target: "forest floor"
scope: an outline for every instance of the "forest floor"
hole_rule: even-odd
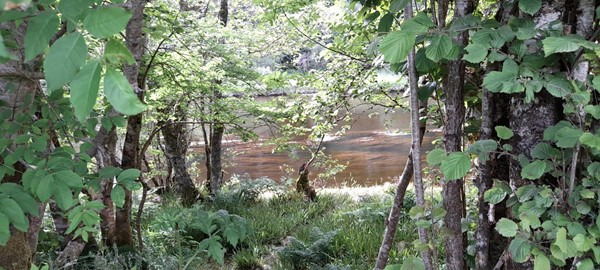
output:
[[[323,269],[370,269],[374,265],[393,198],[394,183],[372,187],[352,187],[319,189],[317,201],[309,201],[288,188],[274,195],[263,197],[264,192],[249,192],[248,187],[229,187],[223,193],[212,200],[199,203],[191,208],[182,208],[173,197],[152,195],[145,207],[142,223],[145,251],[142,257],[131,258],[102,247],[85,265],[77,269],[123,269],[124,265],[133,266],[141,260],[145,261],[150,269],[246,269],[250,270]],[[197,231],[207,213],[213,218],[217,215],[243,218],[251,227],[249,234],[234,247],[222,240],[223,246],[227,248],[222,265],[209,257],[206,251],[199,251],[199,243],[206,239],[206,235]],[[395,239],[395,246],[390,255],[390,263],[398,262],[407,256],[416,255],[417,251],[407,247],[417,237],[416,228],[407,213],[414,204],[414,194],[409,190],[405,202],[405,206]],[[53,234],[50,223],[40,238],[40,263],[52,261],[51,254],[59,242]],[[213,233],[225,239],[221,226]]]

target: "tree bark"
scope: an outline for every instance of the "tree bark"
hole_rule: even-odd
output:
[[[139,98],[143,101],[143,96],[144,82],[140,81],[139,70],[145,42],[142,30],[143,22],[143,14],[146,2],[145,0],[130,0],[131,6],[132,16],[126,28],[126,40],[127,46],[134,56],[135,61],[135,65],[125,65],[124,73]],[[127,130],[123,147],[122,169],[138,168],[138,164],[140,145],[139,141],[141,130],[143,113],[128,117]],[[115,221],[115,241],[118,246],[128,246],[133,248],[134,241],[131,224],[132,195],[131,191],[126,190],[125,197],[125,202],[122,208],[117,209]]]
[[[422,181],[421,174],[420,146],[421,142],[419,134],[420,133],[418,89],[418,81],[415,60],[415,50],[413,46],[408,55],[408,65],[409,81],[410,95],[411,117],[411,134],[412,142],[411,149],[412,155],[414,180],[417,205],[424,208],[425,206],[424,186]],[[427,250],[420,252],[426,269],[429,270],[433,269],[431,250],[428,248]],[[429,246],[429,238],[427,229],[423,228],[418,229],[419,238],[422,244]],[[409,1],[404,11],[405,16],[405,20],[410,20],[413,16],[413,10],[412,3]]]
[[[164,151],[165,155],[172,166],[174,172],[173,176],[175,184],[175,190],[179,197],[183,206],[188,207],[192,206],[199,194],[188,172],[187,164],[188,134],[185,126],[186,124],[175,123],[165,126],[162,130],[165,144]],[[178,117],[183,113],[182,110],[177,104],[178,112],[174,112]]]
[[[223,180],[222,163],[221,159],[222,155],[222,140],[225,128],[224,124],[219,121],[218,116],[218,110],[212,110],[214,118],[211,131],[210,138],[210,192],[214,195],[220,190]],[[220,21],[223,26],[226,27],[228,22],[228,0],[220,0],[220,9],[218,15]],[[223,98],[222,94],[220,93],[218,89],[213,89],[213,107],[214,103]],[[217,85],[222,84],[222,81],[218,80],[216,82]]]
[[[9,52],[13,55],[18,57],[18,60],[13,60],[0,65],[0,73],[5,73],[5,71],[19,71],[13,76],[0,77],[0,101],[5,103],[0,107],[0,111],[10,110],[12,117],[7,120],[9,122],[13,121],[16,115],[32,112],[31,107],[37,89],[39,84],[37,80],[23,77],[18,75],[22,69],[25,72],[39,72],[39,65],[23,65],[23,52],[18,50],[8,48]],[[28,232],[21,232],[10,226],[11,237],[5,246],[0,246],[0,266],[8,270],[17,269],[15,270],[29,269],[31,262],[37,243],[37,237],[41,223],[41,218],[29,217],[30,221],[34,221]],[[16,26],[14,22],[9,22],[0,24],[0,29],[10,34],[4,38],[9,41],[22,45],[26,28],[26,22]],[[0,183],[12,182],[19,183],[23,173],[26,169],[24,165],[17,162],[14,166],[16,170],[15,175],[5,175],[4,178],[0,179]],[[11,137],[19,134],[9,134],[5,136]]]
[[[461,224],[465,207],[464,196],[464,187],[463,178],[458,180],[448,181],[444,180],[443,185],[443,202],[444,208],[447,212],[445,219],[445,225],[449,234],[445,240],[446,269],[462,270],[466,269],[464,254],[465,249]],[[444,139],[445,149],[447,153],[462,151],[462,145],[463,127],[465,114],[464,99],[465,64],[464,60],[453,60],[448,63],[448,73],[444,90],[446,97],[445,105],[446,111],[446,118],[444,130]],[[472,12],[473,8],[470,1],[466,0],[455,0],[454,20],[465,16]],[[458,35],[455,41],[461,46],[466,46],[468,39],[468,33],[465,31]],[[458,59],[462,59],[461,54]]]
[[[412,159],[413,155],[411,150],[408,155],[406,163],[397,185],[395,193],[394,201],[386,222],[386,226],[381,246],[380,247],[376,261],[375,270],[382,270],[386,267],[395,234],[400,217],[401,212],[400,212],[403,207],[404,197],[413,175],[413,161]],[[420,122],[420,143],[422,143],[423,138],[426,128],[426,122]],[[422,102],[421,109],[427,108],[426,102]],[[423,115],[425,115],[426,110],[421,110]]]

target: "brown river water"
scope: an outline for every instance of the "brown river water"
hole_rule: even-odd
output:
[[[339,137],[326,137],[324,144],[325,153],[335,159],[339,164],[346,165],[345,169],[334,176],[323,178],[317,178],[319,170],[311,170],[310,178],[314,185],[320,187],[363,186],[371,186],[396,181],[402,172],[411,145],[410,130],[410,112],[400,111],[385,114],[383,108],[367,106],[357,106],[354,112],[354,119],[351,129]],[[272,147],[265,144],[263,140],[252,142],[242,142],[236,138],[226,137],[223,146],[224,152],[224,176],[226,180],[235,175],[241,175],[253,179],[265,177],[275,180],[296,179],[299,166],[303,163],[307,162],[310,157],[308,152],[299,152],[292,155],[285,153],[272,153]],[[439,137],[439,132],[429,132],[425,134],[422,146],[422,161],[427,152],[433,148],[432,141]],[[201,173],[205,170],[202,161],[199,165]],[[206,177],[201,175],[201,180]]]

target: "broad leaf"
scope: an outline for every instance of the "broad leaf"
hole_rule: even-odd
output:
[[[481,162],[486,162],[489,158],[490,151],[491,152],[497,150],[498,146],[497,142],[493,140],[479,140],[469,146],[468,150],[467,150],[469,153],[476,154]]]
[[[385,34],[389,33],[394,21],[393,15],[391,13],[387,13],[380,19],[377,32],[380,34]]]
[[[27,232],[29,227],[29,221],[18,204],[12,199],[8,198],[2,198],[0,201],[0,213],[3,213],[7,217],[11,224],[13,226],[17,229],[23,232]]]
[[[546,90],[552,95],[556,97],[563,98],[572,93],[573,93],[573,91],[572,84],[566,79],[560,76],[552,75],[548,75],[547,77],[547,81],[545,82]]]
[[[523,168],[521,172],[521,177],[526,179],[530,179],[533,180],[538,179],[544,174],[546,167],[546,161],[537,160],[533,162],[532,162]]]
[[[441,162],[441,170],[446,180],[454,180],[462,178],[467,174],[470,169],[471,163],[470,157],[464,153],[460,152],[455,152],[448,155],[448,157]]]
[[[74,107],[75,115],[79,121],[83,123],[94,107],[98,94],[102,68],[98,60],[93,60],[89,62],[80,70],[71,83],[71,87],[70,98],[72,106]]]
[[[518,6],[519,5],[520,10],[528,14],[533,15],[539,11],[541,7],[542,1],[540,0],[519,0]]]
[[[488,190],[484,193],[484,200],[489,203],[493,204],[497,204],[504,200],[507,194],[504,190],[498,187],[495,187]]]
[[[515,222],[509,219],[505,218],[501,218],[496,224],[496,231],[505,237],[513,237],[517,234],[518,226]]]
[[[578,270],[591,270],[595,269],[595,266],[593,262],[590,258],[586,258],[586,259],[580,261],[576,263],[577,269]]]
[[[523,239],[519,237],[517,237],[513,239],[509,245],[508,249],[511,255],[511,257],[515,262],[522,263],[526,262],[528,260],[531,253],[531,245],[527,239]]]
[[[122,171],[117,178],[117,182],[129,181],[138,179],[141,173],[138,169],[129,169]]]
[[[449,36],[444,34],[439,34],[441,35],[436,35],[432,37],[431,42],[426,48],[426,56],[434,62],[438,62],[442,59],[447,58],[452,49],[453,45],[452,40]]]
[[[600,137],[588,132],[584,132],[579,139],[580,142],[584,145],[586,145],[595,149],[598,151],[600,151]]]
[[[504,126],[496,126],[495,129],[497,135],[500,139],[507,140],[513,137],[514,135],[513,131],[511,129]]]
[[[390,4],[390,5],[389,9],[390,13],[396,13],[398,12],[402,9],[408,4],[409,0],[393,0]]]
[[[482,85],[491,92],[500,92],[504,89],[504,84],[508,82],[516,82],[516,77],[513,73],[507,72],[492,71],[487,74],[484,78]]]
[[[124,9],[119,7],[100,7],[89,14],[86,17],[83,24],[84,28],[94,36],[98,38],[104,38],[112,36],[124,30],[128,23],[131,17],[131,13]]]
[[[61,0],[58,5],[58,8],[62,15],[74,21],[80,18],[84,13],[84,12],[88,10],[91,4],[93,4],[94,0]]]
[[[556,143],[557,146],[563,148],[573,148],[576,144],[581,136],[583,132],[581,130],[569,127],[564,127],[557,131],[556,135],[555,137],[557,142]]]
[[[579,49],[581,45],[581,38],[574,36],[564,36],[560,37],[547,37],[542,40],[543,48],[544,48],[545,56],[548,56],[555,53],[571,52],[575,51]]]
[[[8,217],[2,213],[0,213],[0,246],[5,246],[10,238],[10,234]]]
[[[50,48],[43,63],[45,77],[47,84],[47,88],[50,94],[54,90],[59,89],[65,85],[76,75],[80,68],[85,62],[87,55],[87,46],[83,37],[80,33],[72,33],[58,39]]]
[[[53,184],[52,189],[53,197],[59,207],[65,211],[72,207],[75,203],[73,197],[73,193],[66,182],[61,179],[55,179],[54,186]]]
[[[463,59],[471,63],[480,63],[484,61],[488,53],[489,46],[477,43],[473,43],[464,48],[468,53],[464,55]]]
[[[57,15],[54,11],[45,11],[34,17],[29,21],[24,41],[25,45],[25,61],[29,61],[45,50],[54,34],[58,31],[59,19]]]
[[[533,158],[540,159],[551,159],[556,157],[560,155],[560,151],[549,144],[547,143],[539,143],[532,149],[530,153]]]
[[[542,253],[540,253],[534,257],[534,270],[550,270],[551,268],[550,260]]]
[[[128,115],[135,115],[140,113],[145,110],[146,106],[139,100],[138,96],[134,93],[131,85],[122,73],[112,68],[108,68],[105,76],[104,87],[105,95],[112,106],[119,112]]]
[[[413,47],[415,42],[415,35],[411,33],[403,31],[394,31],[385,36],[379,45],[380,51],[384,56],[385,60],[392,64],[399,63],[405,60],[408,54]]]
[[[415,257],[409,257],[404,260],[400,270],[425,270],[425,267],[423,262],[422,259]]]
[[[105,48],[104,57],[111,62],[120,64],[125,63],[132,66],[135,62],[134,58],[132,54],[129,50],[121,41],[114,39],[110,39],[107,43]]]
[[[117,186],[114,186],[111,192],[111,198],[117,207],[122,208],[125,202],[125,192],[124,188],[120,185],[115,185]]]
[[[584,108],[585,113],[590,114],[593,118],[597,120],[600,119],[600,106],[596,105],[586,105]]]
[[[437,148],[435,149],[434,149],[427,154],[427,161],[430,166],[435,166],[441,164],[442,160],[444,160],[447,156],[444,150],[440,149],[441,148]]]

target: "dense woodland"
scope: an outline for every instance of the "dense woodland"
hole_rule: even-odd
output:
[[[599,269],[600,265],[600,79],[594,75],[600,64],[600,3],[592,0],[278,0],[0,0],[0,269],[502,269]],[[330,137],[343,137],[355,121],[356,105],[383,108],[385,112],[410,111],[410,149],[405,165],[396,161],[398,178],[383,192],[357,197],[352,187],[347,195],[323,192],[314,181],[325,182],[346,167],[325,152],[324,142]],[[282,179],[254,178],[228,174],[228,137],[296,157],[298,164],[282,164]],[[423,151],[423,135],[436,134],[432,151]]]

